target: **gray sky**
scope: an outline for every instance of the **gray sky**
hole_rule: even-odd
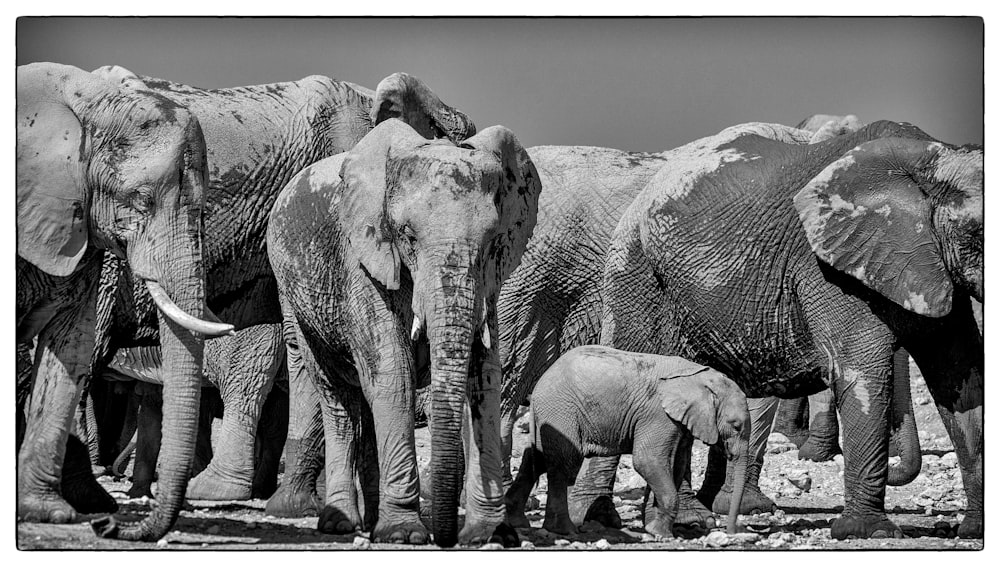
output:
[[[401,70],[422,77],[443,100],[467,112],[480,128],[499,123],[511,128],[526,147],[544,144],[593,145],[640,151],[663,151],[742,122],[759,121],[795,124],[812,113],[856,114],[865,122],[883,119],[912,122],[937,138],[950,143],[983,143],[983,26],[979,18],[728,18],[631,19],[319,19],[171,18],[20,18],[17,23],[17,64],[49,60],[89,69],[116,63],[138,73],[209,88],[294,80],[310,74],[322,74],[374,88],[382,77]]]

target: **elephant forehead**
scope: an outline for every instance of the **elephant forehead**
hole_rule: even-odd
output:
[[[411,151],[404,151],[390,157],[389,177],[395,176],[399,182],[423,184],[424,190],[436,192],[445,191],[456,197],[471,192],[479,192],[492,193],[498,188],[500,179],[503,173],[498,160],[481,152],[439,145],[431,145]]]

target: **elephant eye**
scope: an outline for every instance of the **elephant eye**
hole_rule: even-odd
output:
[[[129,203],[131,208],[142,214],[149,214],[152,210],[154,206],[154,198],[152,188],[147,186],[142,186],[134,191],[129,198]]]

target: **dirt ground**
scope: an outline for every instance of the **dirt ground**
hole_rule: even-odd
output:
[[[743,533],[731,538],[719,530],[697,537],[657,541],[643,531],[640,512],[645,484],[631,467],[631,458],[623,457],[615,489],[615,503],[626,527],[620,531],[585,524],[577,537],[561,537],[542,530],[543,508],[528,513],[533,528],[519,530],[523,549],[647,550],[666,549],[817,550],[847,549],[982,550],[983,540],[959,540],[954,536],[966,504],[956,457],[936,410],[916,367],[911,364],[914,402],[923,455],[922,473],[908,486],[887,488],[886,506],[890,519],[902,528],[906,539],[832,541],[829,526],[843,508],[843,461],[816,463],[797,460],[797,450],[778,435],[771,435],[761,481],[762,491],[774,498],[781,509],[778,513],[739,517]],[[135,543],[98,539],[87,524],[97,516],[83,516],[77,523],[65,525],[19,523],[17,530],[18,549],[118,549],[211,550],[266,549],[284,550],[367,549],[433,550],[437,547],[376,544],[367,540],[368,533],[339,536],[325,535],[316,530],[317,518],[287,519],[264,515],[264,500],[241,502],[190,502],[172,531],[159,543]],[[127,499],[128,478],[114,480],[107,476],[100,481],[120,502],[119,520],[134,521],[146,513],[149,503]],[[698,486],[704,473],[706,448],[696,442],[693,464],[694,485]],[[422,468],[429,460],[430,446],[426,428],[417,432],[418,458]],[[529,439],[520,423],[515,432],[515,464]],[[544,506],[544,476],[537,490],[540,503]]]

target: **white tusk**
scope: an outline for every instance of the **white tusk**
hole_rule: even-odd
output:
[[[156,305],[163,314],[176,323],[191,331],[200,333],[207,336],[235,335],[233,325],[203,320],[186,313],[173,302],[160,284],[150,280],[145,280],[146,286]]]
[[[412,327],[410,337],[412,341],[416,341],[420,334],[421,328],[421,322],[419,316],[414,315]]]
[[[488,323],[482,326],[482,341],[483,345],[487,350],[491,349],[491,340],[489,331],[489,327]]]

